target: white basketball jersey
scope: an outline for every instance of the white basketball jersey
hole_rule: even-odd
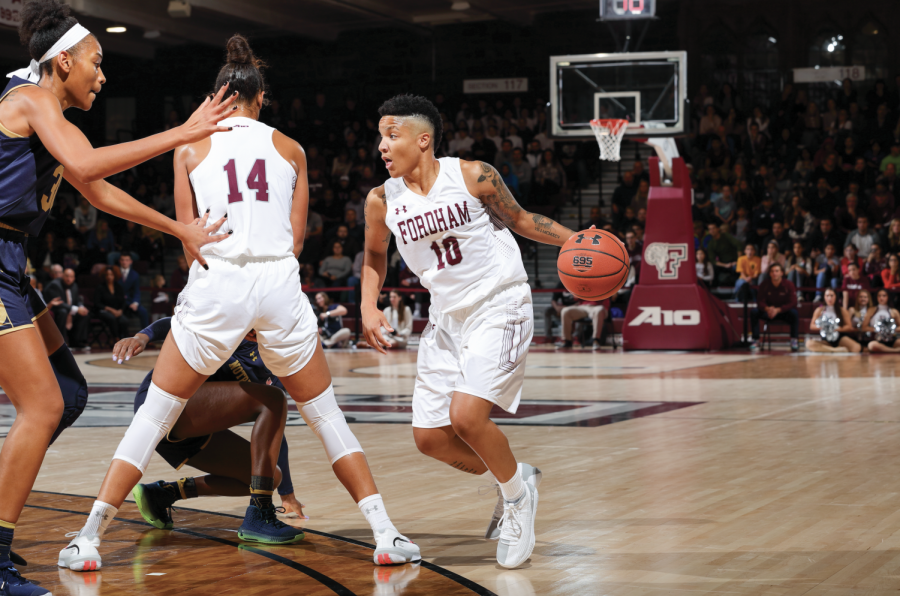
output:
[[[465,183],[458,158],[440,158],[440,173],[428,196],[421,196],[408,189],[402,178],[390,179],[384,185],[387,204],[386,223],[396,238],[399,250],[406,264],[419,278],[423,286],[430,291],[433,305],[440,311],[447,313],[466,308],[483,300],[497,289],[527,280],[519,249],[511,233],[502,222],[492,217],[481,201],[470,194]]]
[[[297,177],[293,167],[277,152],[272,139],[275,129],[249,118],[233,117],[220,124],[232,127],[232,131],[215,133],[211,137],[210,154],[189,174],[200,215],[210,208],[209,222],[215,221],[227,213],[229,218],[220,231],[234,230],[231,237],[218,243],[208,244],[201,249],[201,254],[226,258],[251,257],[284,257],[293,255],[293,237],[290,216],[293,192]]]

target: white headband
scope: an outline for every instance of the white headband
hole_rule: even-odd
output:
[[[41,76],[39,65],[54,58],[64,51],[73,47],[90,34],[88,30],[79,24],[77,24],[70,29],[41,57],[40,61],[36,61],[32,59],[29,66],[7,74],[7,79],[16,76],[34,83],[39,83]]]

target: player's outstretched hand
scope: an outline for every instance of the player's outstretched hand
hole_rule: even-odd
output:
[[[227,214],[212,224],[207,225],[207,221],[209,216],[209,210],[207,210],[203,217],[195,219],[191,224],[182,226],[182,232],[179,238],[182,242],[185,250],[189,255],[200,263],[204,268],[208,270],[208,266],[205,260],[200,253],[200,249],[207,244],[218,242],[227,239],[233,231],[222,234],[214,234],[226,222]]]
[[[288,517],[293,517],[295,516],[300,519],[309,519],[309,517],[304,514],[302,509],[304,505],[298,501],[294,493],[291,493],[287,495],[281,495],[281,505],[279,505],[285,509],[285,515]]]
[[[139,332],[135,337],[122,339],[115,344],[112,353],[112,359],[119,364],[129,360],[130,358],[138,355],[144,351],[149,341],[149,337]]]
[[[184,144],[194,143],[210,136],[216,132],[230,131],[231,127],[219,125],[233,110],[232,103],[238,98],[238,93],[234,92],[225,97],[228,86],[227,82],[213,98],[208,97],[198,108],[185,123],[180,126],[184,136]]]
[[[381,327],[385,328],[393,334],[394,330],[389,323],[383,313],[374,306],[369,306],[361,309],[364,338],[369,345],[381,353],[386,354],[386,348],[392,347],[384,338],[381,333]]]

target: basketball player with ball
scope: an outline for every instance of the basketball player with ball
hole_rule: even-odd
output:
[[[530,239],[562,247],[575,233],[550,219],[524,210],[517,204],[494,166],[447,157],[436,160],[433,149],[440,144],[443,123],[436,107],[426,98],[403,94],[386,101],[379,110],[380,151],[391,179],[368,194],[365,206],[366,234],[362,284],[362,323],[366,341],[384,354],[389,345],[379,330],[392,328],[376,304],[387,270],[387,253],[392,233],[402,257],[432,295],[429,322],[420,339],[413,403],[413,422],[415,442],[421,452],[469,474],[481,475],[499,486],[500,496],[485,538],[499,537],[496,560],[505,568],[519,567],[530,557],[535,543],[534,526],[541,470],[524,463],[517,463],[505,435],[489,418],[494,404],[514,414],[520,401],[525,362],[533,331],[532,298],[521,256],[510,230]]]

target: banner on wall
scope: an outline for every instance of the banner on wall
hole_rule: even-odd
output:
[[[18,28],[20,21],[20,14],[24,4],[24,0],[0,0],[0,24]]]

